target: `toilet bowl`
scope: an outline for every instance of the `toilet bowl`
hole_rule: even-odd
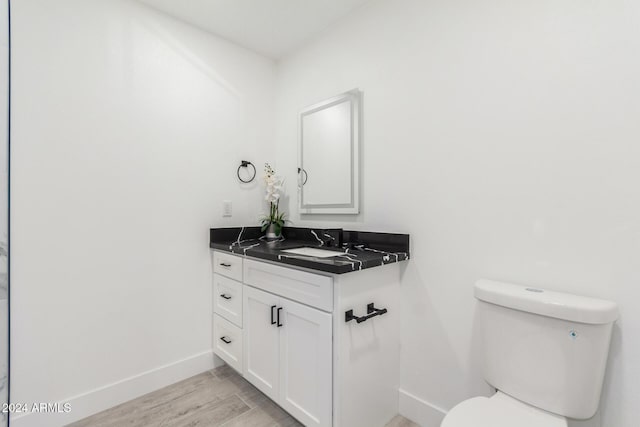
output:
[[[491,397],[475,397],[464,401],[455,406],[447,415],[443,421],[440,427],[567,427],[567,422],[565,418],[531,406],[530,406],[499,391]]]

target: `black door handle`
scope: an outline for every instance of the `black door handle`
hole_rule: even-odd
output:
[[[274,310],[276,307],[276,305],[272,305],[271,308],[271,325],[277,324],[276,323],[276,321],[274,319]]]
[[[225,336],[224,336],[219,339],[225,342],[223,343],[230,344],[232,341]]]
[[[220,263],[221,266],[226,267],[231,267],[231,264],[227,263]]]
[[[284,325],[280,323],[280,313],[283,308],[281,307],[280,306],[277,310],[277,327],[281,327]]]
[[[226,294],[220,294],[220,297],[224,298],[226,300],[230,300],[232,297]]]

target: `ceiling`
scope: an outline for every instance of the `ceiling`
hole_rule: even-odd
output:
[[[294,50],[352,11],[370,0],[187,0],[140,0],[140,1],[235,43],[272,58],[277,59]]]

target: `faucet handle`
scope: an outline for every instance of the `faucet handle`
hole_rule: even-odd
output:
[[[336,239],[334,237],[327,233],[323,233],[323,235],[324,245],[328,247],[332,247],[335,242]]]
[[[322,239],[325,246],[330,247],[340,247],[341,241],[341,229],[326,229],[322,231]]]

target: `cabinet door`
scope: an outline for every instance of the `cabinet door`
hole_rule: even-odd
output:
[[[282,407],[306,426],[332,426],[332,319],[331,314],[282,298],[280,302],[283,308],[280,318],[283,325],[280,329],[280,390],[278,402]]]
[[[272,400],[278,400],[279,384],[279,328],[275,322],[277,315],[277,310],[279,306],[280,298],[271,294],[258,290],[249,286],[244,286],[243,296],[244,354],[244,377]],[[280,315],[282,319],[282,309]]]

